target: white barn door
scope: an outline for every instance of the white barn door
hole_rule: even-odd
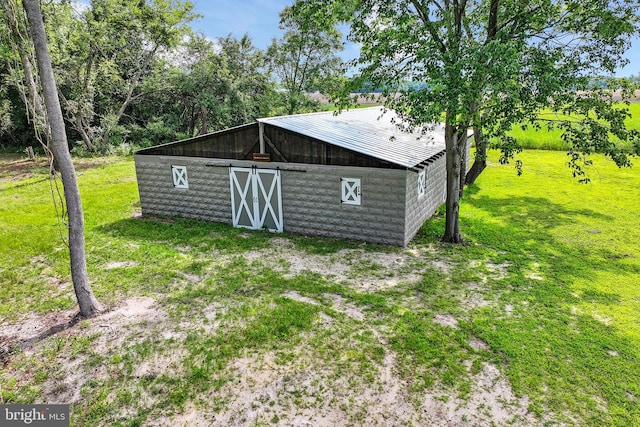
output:
[[[238,227],[257,228],[255,225],[255,219],[253,203],[253,188],[252,169],[248,168],[238,168],[230,167],[230,179],[233,227]]]
[[[283,232],[282,206],[281,183],[280,171],[276,170],[254,169],[254,176],[255,187],[254,194],[254,211],[256,215],[256,220],[257,228],[265,228],[270,231]]]
[[[253,229],[261,229],[265,228],[270,231],[283,232],[281,184],[279,171],[253,168],[246,168],[230,167],[230,182],[233,226]]]

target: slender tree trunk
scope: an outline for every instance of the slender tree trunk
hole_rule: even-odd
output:
[[[91,316],[100,311],[100,307],[90,287],[86,266],[84,231],[84,221],[79,189],[73,164],[68,148],[65,127],[50,58],[39,0],[22,0],[29,24],[31,36],[33,40],[38,68],[42,86],[46,109],[52,134],[51,149],[61,172],[68,215],[68,220],[71,275],[80,309],[80,313],[84,316]]]
[[[198,132],[199,135],[203,135],[208,133],[208,110],[206,106],[202,105],[200,109],[200,116],[201,126]]]
[[[459,223],[460,180],[461,174],[462,147],[465,145],[460,140],[465,140],[465,135],[461,138],[459,133],[455,127],[448,123],[448,119],[445,128],[446,164],[446,188],[447,192],[446,197],[446,209],[445,232],[442,241],[449,243],[463,243],[464,240],[460,232]]]
[[[158,46],[155,46],[147,55],[141,65],[132,78],[127,92],[127,96],[116,113],[115,113],[113,126],[115,126],[119,123],[120,119],[133,99],[133,93],[138,86],[140,80],[143,74],[151,64],[155,56]],[[106,128],[100,142],[99,146],[100,150],[104,150],[108,145],[113,128],[110,123]]]
[[[467,153],[467,141],[468,137],[466,134],[466,129],[464,129],[464,133],[458,131],[459,138],[460,138],[459,142],[463,142],[460,159],[460,165],[459,188],[459,199],[462,199],[466,182],[467,162],[468,164]]]
[[[466,175],[466,184],[469,185],[473,184],[480,175],[487,165],[486,159],[487,155],[487,141],[479,127],[474,127],[475,156],[474,163],[469,171]]]
[[[84,125],[85,121],[79,112],[75,116],[75,128],[81,136],[87,150],[92,152],[96,151],[94,146],[91,141],[86,131],[86,129]]]

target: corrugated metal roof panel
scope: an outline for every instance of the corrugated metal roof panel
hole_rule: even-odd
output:
[[[401,131],[393,121],[398,119],[395,113],[391,111],[384,113],[381,107],[370,108],[345,111],[337,115],[332,112],[325,112],[257,119],[258,121],[323,141],[327,143],[396,164],[405,167],[413,167],[439,153],[445,149],[444,134],[444,127],[440,124],[436,124],[433,130],[422,135],[418,132],[410,133]]]

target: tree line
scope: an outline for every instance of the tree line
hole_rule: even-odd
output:
[[[326,30],[298,20],[287,7],[281,14],[281,26],[286,32],[265,50],[256,47],[247,34],[239,38],[230,35],[213,40],[195,32],[190,25],[197,16],[190,1],[92,0],[87,7],[80,7],[77,2],[62,0],[42,3],[42,11],[70,147],[77,153],[108,153],[126,146],[129,150],[199,135],[247,123],[259,117],[315,111],[321,107],[305,94],[313,90],[328,91],[342,80],[343,65],[337,54],[342,48],[341,33],[333,29]],[[32,43],[27,34],[27,22],[20,0],[0,0],[0,79],[0,146],[24,147],[33,145],[45,124],[39,122],[42,100],[37,99],[41,83],[34,69],[35,60]]]

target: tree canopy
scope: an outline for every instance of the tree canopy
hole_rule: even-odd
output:
[[[281,40],[274,39],[267,51],[267,55],[270,68],[280,81],[285,91],[286,114],[292,114],[309,107],[309,99],[303,94],[310,89],[321,90],[330,87],[344,73],[342,60],[337,56],[337,52],[343,49],[341,33],[333,27],[319,25],[313,20],[300,19],[288,6],[281,13],[281,28],[287,30]]]
[[[293,16],[283,12],[283,25],[289,29],[282,41],[275,42],[269,50],[280,54],[269,55],[255,46],[248,36],[211,39],[194,33],[190,26],[195,16],[192,2],[157,0],[93,0],[85,7],[78,7],[78,3],[67,1],[43,2],[42,7],[52,60],[71,148],[76,152],[107,153],[128,146],[148,146],[248,123],[259,117],[316,110],[321,107],[309,101],[306,91],[320,87],[339,70],[340,61],[333,52],[341,47],[340,39],[332,30],[322,46],[310,44],[313,29],[300,27]],[[1,0],[0,19],[0,95],[0,135],[3,145],[22,147],[32,145],[35,138],[34,125],[42,115],[36,111],[43,102],[32,102],[39,83],[33,71],[34,63],[31,44],[26,36],[26,21],[21,11],[21,0]],[[279,72],[286,67],[299,68],[294,80],[286,80]],[[295,58],[284,52],[297,42],[302,51]]]
[[[520,149],[518,142],[507,134],[514,126],[557,127],[563,131],[563,138],[569,145],[569,165],[577,177],[586,180],[584,166],[590,164],[589,154],[602,152],[621,166],[630,166],[629,155],[640,151],[638,131],[626,129],[623,123],[629,112],[618,105],[609,90],[592,84],[592,76],[611,75],[617,67],[624,64],[623,53],[629,46],[629,40],[639,32],[639,2],[630,0],[605,1],[599,0],[539,0],[524,2],[512,0],[297,0],[292,9],[297,16],[327,27],[346,22],[350,25],[349,39],[361,45],[360,57],[355,61],[359,75],[338,96],[339,106],[348,107],[352,100],[350,91],[366,82],[383,89],[386,106],[397,111],[410,127],[427,128],[433,123],[444,119],[447,156],[447,217],[443,241],[462,242],[458,223],[460,190],[465,177],[461,164],[468,129],[476,129],[477,143],[485,145],[489,138],[502,150],[501,161],[508,162]],[[407,80],[425,82],[424,87],[402,90],[401,83]],[[483,161],[484,150],[478,149],[476,161]]]

